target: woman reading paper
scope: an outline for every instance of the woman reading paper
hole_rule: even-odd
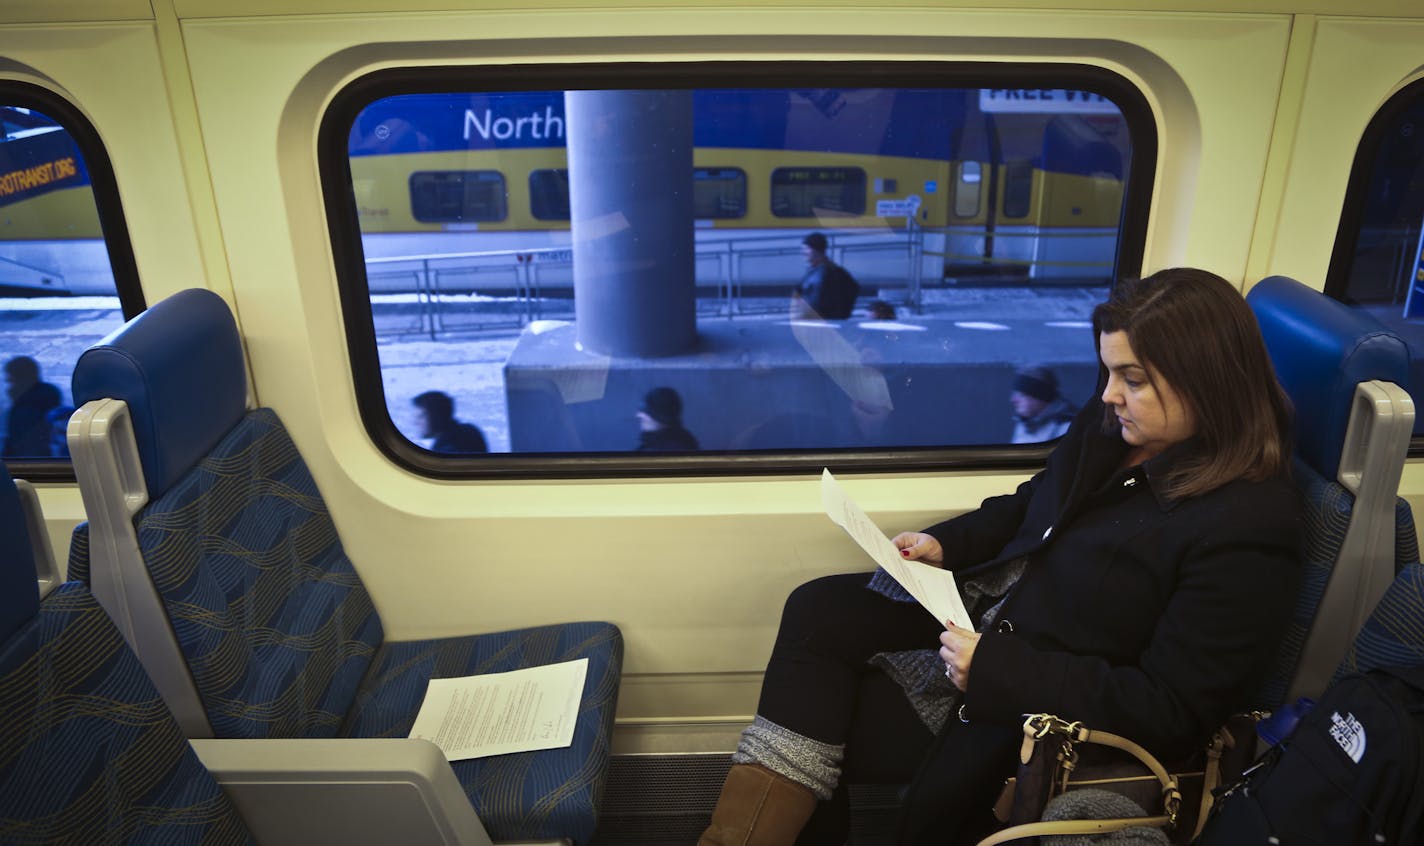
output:
[[[800,586],[786,602],[753,724],[744,731],[704,844],[839,843],[847,826],[846,783],[909,783],[899,832],[902,843],[971,843],[993,826],[988,807],[1017,762],[1024,713],[1048,712],[1133,739],[1161,758],[1174,761],[1193,752],[1255,690],[1288,612],[1298,557],[1301,506],[1289,479],[1289,413],[1252,314],[1231,284],[1203,270],[1173,269],[1119,285],[1093,315],[1101,394],[1081,411],[1042,471],[1008,495],[990,498],[974,511],[892,539],[905,558],[954,570],[979,630],[938,623],[915,604],[903,602],[882,573],[828,576]]]

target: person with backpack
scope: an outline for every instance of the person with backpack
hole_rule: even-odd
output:
[[[842,320],[851,317],[860,288],[859,284],[847,270],[831,261],[826,254],[828,242],[824,234],[813,231],[802,240],[802,253],[807,265],[807,271],[793,294],[793,318],[808,319]]]

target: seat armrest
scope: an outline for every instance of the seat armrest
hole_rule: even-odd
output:
[[[190,741],[195,752],[236,806],[257,842],[263,846],[303,846],[314,843],[340,843],[349,846],[384,846],[395,842],[415,846],[489,846],[491,841],[445,757],[435,745],[424,739],[195,739]]]
[[[37,493],[31,484],[24,480],[16,479],[14,483],[17,490],[29,537],[32,552],[34,556],[39,595],[42,599],[63,581],[54,555]]]

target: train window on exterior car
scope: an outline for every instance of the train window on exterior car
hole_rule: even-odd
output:
[[[410,175],[410,186],[412,217],[423,223],[494,222],[504,220],[507,215],[507,192],[502,174],[497,171],[484,170],[480,171],[420,171]]]
[[[1087,317],[1117,274],[1138,272],[1156,150],[1155,131],[1144,97],[1119,76],[1094,68],[959,69],[940,64],[861,68],[862,78],[906,80],[897,87],[858,87],[854,66],[780,62],[770,66],[699,64],[679,68],[686,88],[627,65],[581,68],[575,90],[567,67],[419,69],[375,73],[340,92],[324,119],[320,144],[330,224],[362,414],[375,441],[401,464],[440,476],[767,471],[826,461],[874,466],[1004,460],[1002,445],[1050,440],[1095,385],[1096,363]],[[986,88],[986,72],[1016,87]]]
[[[817,219],[827,216],[858,216],[864,214],[866,207],[866,171],[858,167],[781,167],[772,171],[770,202],[772,214],[777,217]]]
[[[1025,218],[1030,212],[1033,193],[1033,183],[1034,167],[1030,161],[1014,161],[1006,164],[1004,169],[1005,187],[1003,195],[1003,213],[1006,218]]]
[[[739,168],[694,168],[693,192],[694,216],[697,220],[730,219],[741,218],[747,214],[747,183],[745,171]]]
[[[537,221],[568,221],[570,217],[569,180],[568,170],[564,168],[539,168],[530,172],[528,180],[531,216]]]
[[[0,431],[4,459],[31,478],[70,478],[65,428],[73,408],[69,381],[79,354],[143,307],[113,175],[96,133],[78,111],[48,91],[21,83],[0,81],[0,346],[6,351],[3,366],[6,393]]]
[[[1383,105],[1363,134],[1354,162],[1326,284],[1327,294],[1367,311],[1407,340],[1413,361],[1424,362],[1424,80],[1404,88]],[[1408,391],[1416,398],[1424,394],[1424,371],[1415,368]],[[1424,434],[1424,414],[1416,417],[1416,444]]]
[[[954,214],[958,218],[975,217],[979,212],[984,181],[982,175],[982,165],[975,161],[965,161],[958,165],[953,204]]]

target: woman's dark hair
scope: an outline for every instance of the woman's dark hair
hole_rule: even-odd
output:
[[[1173,468],[1165,489],[1172,496],[1184,497],[1205,493],[1238,478],[1259,480],[1288,471],[1290,456],[1290,402],[1277,380],[1255,318],[1239,292],[1220,276],[1188,267],[1160,271],[1143,279],[1119,282],[1108,299],[1093,311],[1094,343],[1100,348],[1102,334],[1122,331],[1155,389],[1158,376],[1178,394],[1194,417],[1196,451]],[[1105,387],[1108,373],[1099,361],[1099,392]],[[1117,425],[1109,408],[1103,425]]]

